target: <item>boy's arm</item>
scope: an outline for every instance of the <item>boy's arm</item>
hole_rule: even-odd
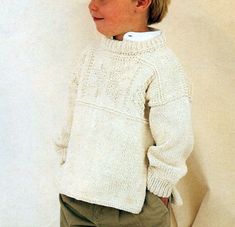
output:
[[[60,156],[60,164],[62,165],[65,161],[67,150],[69,140],[70,136],[73,119],[73,116],[75,105],[77,90],[77,79],[76,74],[74,74],[68,85],[68,96],[66,114],[66,120],[63,126],[61,132],[60,130],[54,141],[55,148],[58,153]]]
[[[149,164],[148,168],[147,187],[149,191],[160,197],[170,197],[173,188],[177,183],[187,172],[186,160],[192,151],[194,142],[191,114],[192,105],[191,92],[192,90],[191,86],[186,79],[180,64],[176,63],[172,68],[168,66],[169,67],[165,70],[158,69],[158,73],[150,84],[146,93],[146,97],[148,101],[149,111],[149,125],[155,144],[149,147],[147,153]]]
[[[67,101],[66,118],[62,128],[57,134],[56,138],[54,140],[55,150],[59,153],[60,157],[60,163],[61,165],[65,162],[67,151],[69,141],[70,137],[73,120],[74,111],[76,103],[77,92],[79,80],[81,69],[85,62],[87,55],[90,50],[90,46],[88,43],[88,45],[84,47],[81,51],[77,61],[75,71],[72,76],[71,80],[69,81],[68,88],[68,97]]]
[[[171,194],[173,186],[187,173],[186,159],[187,159],[192,150],[193,144],[193,137],[191,121],[191,104],[187,96],[178,99],[161,106],[154,106],[150,108],[149,117],[149,121],[151,132],[155,141],[155,145],[150,146],[147,152],[147,156],[149,161],[147,186],[150,191],[160,197],[169,197]]]

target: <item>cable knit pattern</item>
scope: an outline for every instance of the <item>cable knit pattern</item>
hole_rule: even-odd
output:
[[[55,143],[58,151],[61,156],[59,184],[60,192],[76,199],[124,210],[136,214],[140,213],[144,203],[146,187],[157,196],[166,197],[172,196],[171,202],[176,205],[182,205],[182,199],[176,188],[176,184],[187,172],[186,160],[193,149],[193,135],[191,114],[192,94],[192,87],[178,59],[172,50],[166,46],[166,38],[162,31],[161,34],[151,39],[135,42],[127,40],[120,41],[111,39],[103,35],[86,47],[80,56],[77,70],[70,84],[70,93],[67,120]]]

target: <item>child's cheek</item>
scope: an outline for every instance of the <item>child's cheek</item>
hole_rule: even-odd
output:
[[[107,14],[110,19],[114,19],[115,18],[118,16],[118,12],[115,10],[110,10]]]

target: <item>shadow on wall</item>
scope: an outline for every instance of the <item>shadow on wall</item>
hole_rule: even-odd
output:
[[[191,154],[187,161],[188,168],[188,172],[185,177],[181,179],[177,186],[181,193],[183,200],[183,206],[178,207],[178,206],[172,208],[174,213],[176,223],[178,224],[174,226],[192,226],[195,219],[206,194],[207,194],[209,189],[207,184],[207,180],[201,163],[198,156],[195,151],[198,149],[195,143],[194,149]],[[184,215],[182,218],[182,213]]]

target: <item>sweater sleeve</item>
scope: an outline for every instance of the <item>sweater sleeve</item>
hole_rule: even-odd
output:
[[[75,104],[76,97],[77,91],[77,85],[76,80],[77,82],[76,74],[74,74],[74,75],[70,81],[69,80],[68,89],[68,96],[66,112],[66,120],[63,124],[61,131],[59,131],[54,142],[55,147],[57,152],[58,152],[60,159],[60,164],[62,165],[65,161],[70,135],[73,119],[73,115]]]
[[[66,158],[67,150],[70,137],[73,120],[73,116],[76,103],[77,90],[78,88],[79,78],[81,67],[84,63],[85,58],[85,54],[89,47],[88,47],[84,49],[83,50],[79,56],[76,66],[75,72],[73,73],[72,77],[69,82],[67,88],[68,93],[66,105],[66,115],[65,122],[61,125],[63,125],[61,130],[56,134],[54,141],[55,149],[56,151],[59,155],[60,165],[61,165],[65,162]]]
[[[146,97],[148,101],[149,111],[149,123],[151,132],[154,139],[155,143],[148,148],[147,155],[149,163],[148,168],[147,187],[149,191],[160,197],[170,197],[173,188],[176,184],[187,172],[186,160],[192,151],[194,141],[191,114],[192,105],[191,92],[191,87],[189,82],[186,78],[183,70],[178,61],[171,67],[166,67],[158,70],[158,73],[149,86],[146,93]]]

